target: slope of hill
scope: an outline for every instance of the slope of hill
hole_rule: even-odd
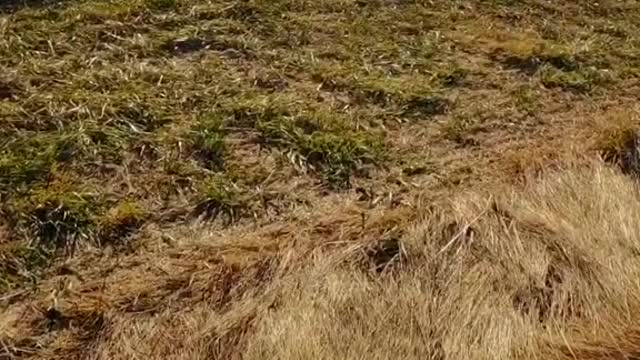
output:
[[[629,359],[640,353],[636,318],[640,293],[637,282],[640,231],[635,221],[640,206],[633,174],[640,164],[635,153],[640,69],[640,6],[635,1],[381,0],[84,0],[38,1],[3,1],[0,12],[0,358],[189,359],[523,358]]]

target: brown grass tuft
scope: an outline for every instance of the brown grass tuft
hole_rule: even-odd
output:
[[[640,124],[637,111],[625,110],[612,113],[602,119],[598,118],[592,122],[595,140],[594,145],[595,149],[599,152],[605,161],[615,164],[621,168],[625,173],[637,176],[640,172],[640,137],[639,139]]]
[[[636,280],[640,271],[637,260],[640,243],[640,227],[636,220],[640,212],[640,201],[637,185],[618,173],[599,166],[592,170],[574,170],[551,175],[524,190],[495,198],[474,195],[461,197],[447,210],[426,214],[402,240],[406,258],[401,266],[389,274],[377,277],[345,265],[338,267],[329,255],[303,274],[295,274],[284,286],[281,305],[261,319],[256,335],[250,338],[245,358],[313,359],[390,359],[497,359],[570,358],[574,355],[580,359],[630,358],[640,351],[635,314],[640,305],[640,289]]]

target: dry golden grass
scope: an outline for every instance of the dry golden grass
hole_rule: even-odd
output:
[[[639,353],[637,316],[640,298],[638,254],[640,243],[640,200],[637,184],[609,169],[597,167],[591,170],[573,170],[546,176],[542,181],[518,192],[494,198],[464,196],[454,201],[451,214],[427,213],[404,238],[397,262],[387,274],[375,275],[344,266],[336,267],[330,256],[307,273],[295,276],[286,284],[281,304],[260,321],[257,333],[249,339],[245,359],[312,359],[530,359],[534,358],[631,359]]]
[[[200,234],[146,258],[138,253],[98,271],[103,275],[84,273],[77,276],[93,278],[78,285],[70,277],[58,276],[41,287],[39,296],[7,306],[0,316],[0,334],[5,358],[168,359],[531,359],[631,359],[639,353],[640,272],[640,195],[637,183],[614,169],[595,163],[548,173],[537,181],[496,193],[465,193],[437,206],[420,206],[414,221],[399,223],[387,214],[373,220],[369,234],[395,223],[396,233],[380,233],[381,239],[358,239],[359,225],[349,220],[320,236],[351,232],[332,246],[311,241],[315,235],[309,231],[331,218],[331,213],[305,228],[301,223],[289,229],[299,241],[298,245],[273,251],[249,251],[232,231],[223,235],[218,246],[204,246],[216,242],[210,235]],[[243,234],[246,242],[268,242],[269,228]]]

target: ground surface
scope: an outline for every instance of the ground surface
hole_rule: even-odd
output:
[[[545,1],[291,0],[201,1],[195,0],[3,1],[0,10],[0,359],[27,358],[266,358],[391,358],[395,356],[439,359],[560,357],[621,358],[640,350],[640,342],[630,326],[603,339],[595,329],[611,323],[633,324],[635,267],[629,257],[640,245],[633,216],[639,207],[630,180],[593,162],[598,155],[630,172],[634,158],[624,155],[637,129],[640,67],[640,6],[634,1]],[[594,233],[614,242],[608,250]],[[611,187],[610,199],[599,193]]]

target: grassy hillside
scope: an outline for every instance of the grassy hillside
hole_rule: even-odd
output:
[[[640,203],[630,174],[640,169],[636,146],[640,68],[640,6],[635,1],[379,0],[103,0],[3,1],[0,10],[0,358],[178,359],[421,358],[448,359],[479,358],[629,358],[640,351],[634,323],[640,292],[634,280],[640,233],[633,222]]]

